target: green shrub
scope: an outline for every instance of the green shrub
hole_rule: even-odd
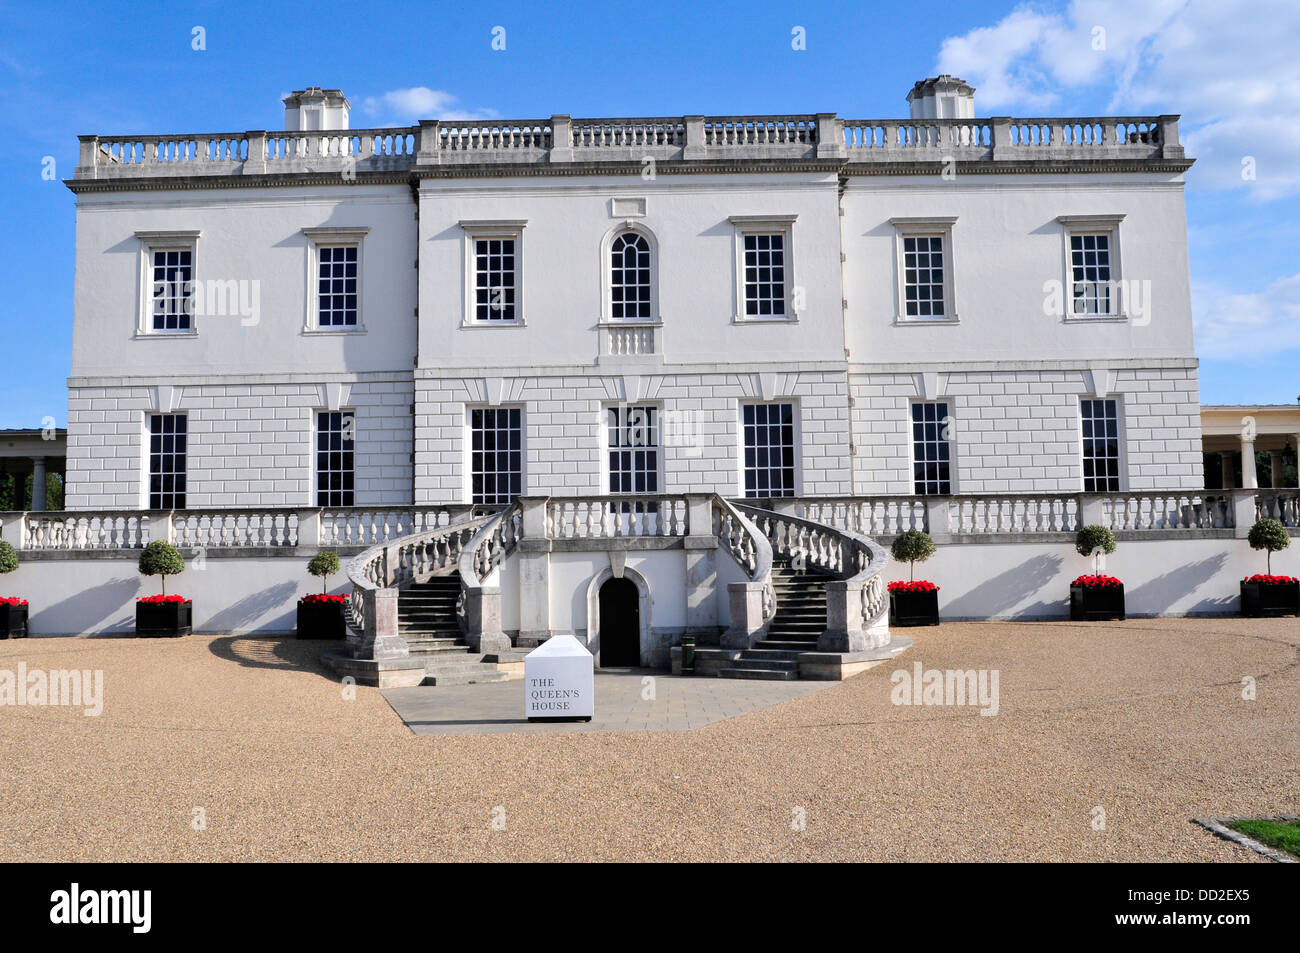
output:
[[[1290,544],[1290,537],[1285,527],[1277,519],[1265,518],[1257,521],[1251,528],[1248,535],[1248,541],[1251,547],[1257,550],[1262,549],[1266,551],[1266,562],[1268,574],[1271,575],[1271,553],[1288,548]]]
[[[909,579],[914,578],[914,563],[918,561],[925,562],[937,551],[935,545],[928,534],[919,530],[910,530],[903,533],[896,538],[891,546],[891,555],[896,561],[909,563]]]
[[[146,576],[159,575],[162,579],[162,594],[166,596],[165,587],[165,579],[167,575],[180,574],[184,569],[184,560],[178,550],[169,543],[158,540],[148,544],[141,553],[138,569],[140,573]]]
[[[327,578],[331,575],[338,573],[340,569],[340,561],[337,553],[329,550],[322,550],[312,557],[308,564],[307,570],[311,575],[322,577],[323,581],[323,593],[327,593]]]
[[[19,562],[17,554],[12,545],[6,541],[0,541],[0,574],[8,573],[14,571],[18,568]]]
[[[1103,553],[1108,555],[1114,552],[1116,548],[1116,539],[1114,534],[1109,528],[1096,524],[1081,527],[1076,536],[1076,551],[1081,555],[1094,557],[1094,573],[1100,573],[1100,557]]]

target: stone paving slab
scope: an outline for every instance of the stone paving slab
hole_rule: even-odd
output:
[[[392,688],[381,693],[407,726],[416,734],[663,731],[688,731],[820,691],[840,683],[833,681],[780,681],[734,680],[703,676],[675,676],[654,669],[597,669],[595,675],[595,714],[591,722],[528,722],[524,716],[524,680],[459,686]],[[653,700],[642,697],[653,686]]]

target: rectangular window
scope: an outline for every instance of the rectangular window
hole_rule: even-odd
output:
[[[323,245],[318,248],[318,328],[356,327],[358,322],[358,245],[343,245],[335,246]]]
[[[786,274],[785,249],[786,237],[784,233],[752,233],[743,235],[745,315],[751,317],[781,317],[786,315]]]
[[[634,493],[651,494],[659,493],[659,430],[657,408],[648,406],[617,406],[608,408],[609,493],[614,494]]]
[[[759,403],[742,405],[744,493],[746,497],[768,498],[795,495],[795,442],[794,405],[789,403]]]
[[[918,402],[911,405],[913,456],[914,492],[919,495],[948,495],[952,494],[950,426],[949,406],[947,402]]]
[[[509,504],[522,494],[523,458],[522,411],[517,408],[475,408],[470,411],[470,456],[471,502],[481,504]]]
[[[152,331],[189,331],[191,326],[193,287],[193,250],[188,248],[152,249]]]
[[[481,321],[516,321],[516,242],[514,238],[475,238],[474,243],[475,271],[475,319]]]
[[[1107,492],[1120,490],[1120,449],[1117,401],[1113,399],[1082,399],[1081,404],[1083,492]]]
[[[907,235],[903,237],[905,317],[945,317],[943,235]]]
[[[1072,234],[1070,238],[1072,305],[1073,313],[1079,315],[1112,315],[1111,282],[1111,254],[1109,233],[1094,234]]]
[[[351,411],[326,411],[317,413],[316,467],[317,483],[317,506],[327,507],[354,506],[354,458],[355,418]]]
[[[182,414],[156,414],[149,417],[149,508],[155,510],[185,509],[186,503],[187,417]]]

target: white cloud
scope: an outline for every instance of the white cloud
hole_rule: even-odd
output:
[[[939,54],[938,70],[961,76],[977,87],[976,102],[981,112],[1048,111],[1071,113],[1071,96],[1088,87],[1112,91],[1109,111],[1182,112],[1180,133],[1189,154],[1199,161],[1189,180],[1192,188],[1247,189],[1246,195],[1261,202],[1300,192],[1300,6],[1293,0],[1190,2],[1186,0],[1073,0],[1063,13],[1043,13],[1022,5],[995,24],[946,39]],[[1255,179],[1242,179],[1242,160],[1248,156],[1254,159]]]
[[[1276,358],[1280,352],[1300,348],[1300,273],[1271,282],[1263,291],[1251,293],[1234,293],[1214,284],[1193,284],[1192,290],[1195,331],[1198,353],[1205,357],[1266,363]]]
[[[377,97],[368,97],[361,101],[361,109],[369,116],[385,116],[389,124],[411,124],[420,119],[457,120],[473,120],[498,118],[496,111],[488,109],[473,111],[457,107],[457,97],[449,92],[419,86],[388,91]]]

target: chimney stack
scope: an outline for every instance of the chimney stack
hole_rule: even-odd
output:
[[[343,130],[349,129],[349,103],[340,90],[311,87],[295,91],[283,100],[285,107],[285,130],[292,131]]]
[[[923,119],[974,119],[974,88],[961,79],[945,74],[916,82],[906,98],[910,106],[910,118],[914,120]]]

